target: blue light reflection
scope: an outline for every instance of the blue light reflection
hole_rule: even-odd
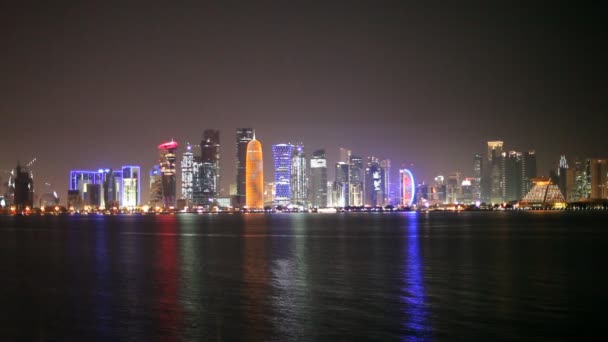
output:
[[[418,228],[418,215],[415,213],[409,213],[405,216],[407,227],[406,241],[404,241],[404,253],[405,259],[402,268],[402,275],[403,283],[401,301],[405,318],[403,325],[405,331],[402,340],[407,341],[425,341],[431,339],[427,308],[425,297],[425,291],[423,277],[423,271],[422,258],[419,245],[420,239]]]

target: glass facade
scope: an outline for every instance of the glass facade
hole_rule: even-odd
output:
[[[175,141],[169,141],[171,142],[164,143],[158,146],[160,157],[159,163],[161,170],[161,176],[163,200],[164,207],[176,207],[176,152],[178,145]]]
[[[272,146],[274,163],[275,201],[275,205],[289,205],[292,197],[291,183],[292,163],[292,157],[294,152],[295,146],[290,144],[278,144]]]

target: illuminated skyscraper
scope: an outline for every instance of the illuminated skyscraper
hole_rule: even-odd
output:
[[[263,159],[262,146],[260,142],[254,138],[247,144],[246,173],[246,207],[249,209],[263,209],[264,205],[264,189],[263,166]]]
[[[162,175],[160,167],[158,165],[154,165],[153,169],[150,171],[149,178],[149,188],[150,186],[149,195],[150,199],[149,201],[149,205],[154,208],[155,207],[163,207],[162,182]]]
[[[292,174],[292,159],[294,152],[295,146],[290,144],[278,144],[272,146],[274,163],[275,199],[275,205],[288,205],[291,203],[292,193],[291,182]]]
[[[236,132],[236,145],[237,149],[236,154],[236,166],[237,170],[236,181],[236,188],[235,207],[241,207],[246,204],[246,171],[247,149],[248,143],[253,139],[254,131],[252,128],[239,128]]]
[[[523,153],[522,166],[522,195],[527,194],[531,189],[534,184],[533,179],[537,178],[537,165],[535,151],[531,150]]]
[[[219,130],[209,129],[204,131],[203,138],[201,145],[201,162],[200,171],[201,183],[200,181],[201,188],[202,204],[210,204],[219,197],[220,183],[220,137]]]
[[[567,200],[569,198],[568,189],[568,181],[567,183],[568,169],[569,169],[567,160],[565,155],[561,155],[560,157],[558,171],[557,169],[558,181],[558,186],[560,190],[560,191],[564,196]]]
[[[313,207],[324,208],[328,206],[327,177],[327,162],[325,154],[325,150],[321,150],[313,151],[310,162],[311,170],[311,204]]]
[[[186,150],[183,154],[181,164],[182,179],[181,180],[181,198],[186,200],[187,205],[191,204],[193,199],[193,167],[194,155],[192,151],[192,147],[188,142],[186,145]]]
[[[591,192],[590,199],[608,199],[608,159],[591,159],[588,161],[589,165],[590,174],[589,172]]]
[[[415,182],[413,175],[408,169],[399,169],[400,175],[401,201],[401,205],[407,207],[411,206],[414,201],[414,197],[416,193]]]
[[[353,206],[363,206],[363,181],[365,177],[364,171],[365,171],[363,160],[361,157],[350,155],[349,160],[349,167],[348,190],[348,205]]]
[[[348,189],[349,185],[349,164],[344,162],[337,162],[335,169],[335,180],[333,190],[333,202],[334,206],[340,207],[344,207],[349,205],[348,201],[349,199]]]
[[[483,168],[483,156],[477,154],[474,156],[473,175],[472,185],[473,201],[481,201],[482,197],[481,187],[482,182]]]
[[[141,183],[140,178],[140,166],[122,166],[122,195],[121,206],[123,207],[132,208],[138,206],[140,203],[140,193],[141,195],[140,186]]]
[[[368,158],[367,166],[365,172],[365,184],[364,188],[365,196],[365,205],[374,207],[377,206],[383,206],[384,204],[383,197],[384,199],[384,188],[385,178],[384,180],[385,173],[378,159],[372,156]]]
[[[176,168],[175,164],[176,158],[176,152],[178,144],[172,140],[172,141],[161,144],[158,147],[160,154],[159,164],[161,169],[162,190],[163,196],[163,205],[168,208],[176,206]]]
[[[484,202],[499,203],[503,201],[503,188],[502,165],[503,141],[490,141],[487,143],[488,151],[486,157],[486,164],[483,169],[484,173],[482,177],[482,195]]]
[[[294,204],[306,207],[308,206],[308,191],[307,165],[303,146],[299,145],[293,149],[293,154],[291,160],[291,177],[290,181],[291,191],[291,203]]]
[[[446,185],[446,199],[448,203],[452,204],[456,203],[462,194],[461,183],[462,185],[462,174],[459,172],[454,172],[449,174],[447,178]]]
[[[518,201],[526,194],[523,179],[524,174],[523,163],[523,153],[515,151],[510,151],[507,153],[503,152],[502,160],[503,166],[502,171],[504,187],[504,192],[503,201]]]

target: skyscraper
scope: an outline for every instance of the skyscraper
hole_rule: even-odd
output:
[[[560,190],[560,191],[564,196],[567,200],[569,198],[568,189],[568,162],[565,155],[561,155],[560,157],[558,171],[557,170],[558,180],[558,186]]]
[[[34,191],[33,178],[26,168],[21,166],[18,164],[15,170],[14,187],[14,204],[17,210],[24,210],[29,207],[29,208],[33,208],[34,196]]]
[[[486,171],[482,182],[483,186],[482,193],[485,193],[485,199],[489,199],[490,202],[495,203],[499,203],[503,201],[504,186],[502,172],[502,166],[503,141],[488,141],[487,164]]]
[[[524,172],[523,165],[523,153],[515,151],[509,151],[508,153],[504,152],[502,160],[503,166],[502,171],[504,187],[503,201],[517,201],[523,198],[525,187],[523,181]]]
[[[365,176],[364,172],[365,172],[364,164],[362,158],[358,156],[350,155],[349,166],[348,193],[349,198],[348,201],[348,205],[353,206],[363,206],[363,183]]]
[[[608,199],[608,159],[589,159],[589,173],[591,192],[590,199]]]
[[[263,166],[263,159],[262,146],[260,142],[254,138],[247,144],[246,163],[246,192],[245,196],[246,200],[246,207],[249,209],[264,209],[264,189]]]
[[[237,170],[236,181],[236,188],[235,207],[243,207],[246,203],[245,196],[246,198],[246,171],[247,149],[248,143],[253,139],[254,131],[252,128],[240,128],[236,130],[236,166]]]
[[[523,153],[522,166],[522,195],[526,194],[530,191],[534,184],[533,179],[537,178],[537,165],[535,151],[531,150]]]
[[[308,205],[308,188],[307,165],[303,145],[297,145],[293,150],[293,154],[291,160],[291,178],[290,182],[291,190],[291,203],[297,205],[307,207]]]
[[[483,156],[477,154],[474,156],[473,175],[472,185],[473,201],[481,201],[482,197],[481,189],[483,169]]]
[[[140,166],[122,166],[122,196],[121,205],[122,207],[133,208],[140,204],[140,194],[141,196],[140,186],[141,182],[140,177]]]
[[[412,173],[407,169],[399,169],[400,175],[401,201],[401,205],[407,207],[411,206],[413,204],[415,193],[416,195],[415,181]]]
[[[202,202],[206,204],[210,204],[219,197],[220,187],[220,137],[219,130],[208,129],[204,131],[202,143],[201,144],[201,186]]]
[[[194,155],[192,151],[192,147],[189,142],[186,145],[186,150],[183,154],[181,164],[182,179],[181,180],[181,198],[186,200],[186,205],[191,204],[193,199],[193,167]]]
[[[391,165],[387,160],[379,161],[378,158],[372,156],[368,158],[368,162],[365,171],[364,191],[365,195],[365,205],[372,206],[382,206],[386,205],[386,200],[387,196],[386,192],[388,188],[387,183],[387,177],[388,173],[386,167]]]
[[[349,164],[345,162],[337,162],[335,169],[335,180],[333,190],[333,202],[334,206],[340,207],[344,207],[349,205],[349,196],[348,192],[349,182]]]
[[[149,175],[149,205],[154,208],[155,207],[163,207],[162,182],[162,175],[160,167],[158,165],[154,165]]]
[[[313,151],[310,162],[311,170],[311,184],[310,188],[311,192],[311,204],[313,207],[324,208],[328,206],[327,199],[327,162],[324,149]]]
[[[169,208],[176,206],[176,168],[175,164],[176,158],[176,152],[178,145],[174,140],[161,144],[158,147],[160,154],[159,164],[161,169],[162,190],[163,196],[163,206]]]
[[[290,144],[277,144],[272,146],[275,172],[274,174],[275,188],[275,205],[288,205],[291,203],[292,193],[291,184],[292,162],[295,146]]]

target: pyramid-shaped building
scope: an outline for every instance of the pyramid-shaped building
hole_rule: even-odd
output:
[[[524,197],[520,202],[520,206],[527,207],[564,207],[566,200],[556,184],[553,184],[549,178],[536,178],[532,180],[534,184],[532,188]]]

